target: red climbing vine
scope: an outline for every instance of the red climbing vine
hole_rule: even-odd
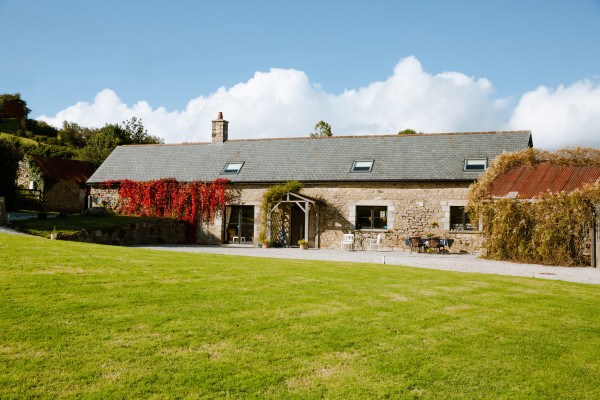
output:
[[[216,212],[223,209],[229,200],[226,185],[229,181],[225,179],[217,179],[211,182],[180,182],[172,178],[146,182],[137,182],[128,180],[108,181],[102,182],[109,189],[118,188],[119,202],[117,208],[119,212],[130,215],[176,218],[187,223],[188,227],[188,240],[193,241],[197,240],[195,234],[198,223],[208,223],[212,222]]]

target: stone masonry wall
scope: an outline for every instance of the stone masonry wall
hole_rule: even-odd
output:
[[[449,230],[449,218],[450,206],[466,205],[469,188],[469,182],[378,183],[368,182],[317,185],[307,184],[300,194],[319,200],[318,210],[319,216],[319,248],[338,249],[344,233],[353,233],[375,239],[378,235],[382,235],[382,246],[394,250],[409,250],[403,239],[413,236],[424,237],[428,232],[443,238],[449,238],[454,240],[450,252],[482,253],[483,235],[478,232],[457,232]],[[262,197],[269,185],[236,184],[232,186],[232,195],[231,205],[254,205],[254,229],[253,244],[257,245],[257,238],[261,228],[262,214],[261,209]],[[356,206],[386,206],[388,211],[387,229],[355,231],[355,214]],[[211,224],[199,227],[199,243],[218,244],[223,241],[224,218],[221,212]],[[92,189],[92,195],[110,205],[115,198],[116,191]],[[310,246],[315,247],[315,228],[316,210],[311,207],[309,230]]]
[[[27,162],[24,158],[18,162],[18,167],[16,181],[16,185],[21,188],[28,189],[29,187],[30,177],[31,173]]]
[[[65,182],[61,181],[55,182],[50,182],[46,181],[43,197],[44,196],[44,211],[63,212],[70,212],[74,213],[83,212],[84,208],[84,189],[81,188],[78,183],[72,182]]]
[[[409,250],[403,239],[412,236],[424,236],[429,233],[445,238],[453,239],[454,243],[450,251],[455,252],[465,251],[478,253],[482,252],[483,236],[478,232],[455,232],[449,230],[449,213],[451,205],[466,205],[470,183],[366,183],[362,182],[324,185],[306,185],[300,194],[322,201],[319,205],[319,247],[337,249],[340,245],[343,234],[354,232],[374,239],[381,233],[383,246],[395,250]],[[262,215],[260,208],[262,197],[268,186],[263,185],[238,185],[234,185],[234,196],[230,205],[254,205],[255,221],[255,230],[253,242],[257,246],[257,239],[261,225]],[[373,206],[388,206],[388,228],[381,230],[362,230],[355,232],[355,210],[358,205]],[[209,226],[200,227],[212,240],[206,243],[220,243],[222,239],[223,219],[221,215]],[[310,246],[315,247],[315,226],[316,210],[311,208],[309,230]]]
[[[102,206],[113,212],[115,211],[118,204],[118,200],[119,198],[118,193],[118,189],[114,189],[96,188],[92,187],[90,190],[90,195],[92,199],[92,206]]]
[[[157,219],[154,220],[128,224],[121,226],[89,231],[84,230],[73,234],[65,234],[58,232],[51,237],[54,239],[113,245],[165,244],[180,244],[186,242],[186,227],[184,223],[176,220],[168,219]]]
[[[261,206],[263,194],[266,192],[267,187],[263,185],[259,186],[255,185],[236,185],[231,189],[231,193],[230,205],[239,205],[254,206],[254,233],[252,239],[252,244],[256,246],[258,242],[257,238],[259,234],[262,219]],[[223,242],[224,219],[223,212],[216,215],[212,224],[200,226],[198,228],[198,242],[204,244],[219,244]]]

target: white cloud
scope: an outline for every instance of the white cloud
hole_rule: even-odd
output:
[[[559,86],[555,91],[543,86],[523,95],[516,108],[509,123],[510,127],[524,126],[533,131],[534,145],[541,148],[552,149],[567,146],[581,146],[600,147],[600,85],[594,83],[590,80],[584,80],[575,83],[568,87]]]
[[[392,134],[407,128],[425,132],[451,132],[514,129],[532,129],[534,134],[534,143],[540,147],[587,144],[598,144],[594,130],[600,128],[600,88],[587,81],[579,82],[567,88],[561,87],[554,92],[544,87],[523,95],[517,107],[513,110],[508,99],[495,98],[492,84],[487,79],[470,77],[458,72],[444,72],[434,75],[425,72],[416,57],[408,57],[400,61],[386,80],[336,95],[323,91],[319,85],[311,83],[304,72],[291,69],[272,69],[268,72],[256,72],[252,78],[229,89],[222,87],[210,95],[192,99],[182,111],[168,112],[162,107],[153,110],[146,101],[141,101],[131,106],[124,104],[113,90],[106,89],[97,94],[93,103],[81,102],[58,113],[53,117],[41,116],[40,119],[59,127],[65,119],[82,125],[99,127],[107,123],[119,122],[134,116],[141,117],[150,134],[163,137],[168,143],[210,141],[212,121],[220,110],[230,122],[229,139],[307,136],[317,122],[323,119],[332,125],[334,135]]]

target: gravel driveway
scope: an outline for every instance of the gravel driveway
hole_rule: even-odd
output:
[[[15,230],[4,226],[0,226],[0,233],[12,234],[13,235],[32,236],[27,234],[19,232]]]
[[[241,256],[266,257],[290,259],[299,259],[377,263],[389,264],[441,270],[504,275],[517,276],[595,284],[600,284],[600,268],[543,266],[543,265],[486,260],[470,254],[429,254],[392,251],[375,252],[359,251],[345,251],[325,249],[318,249],[300,250],[296,248],[273,248],[265,249],[253,247],[235,246],[160,245],[162,246],[135,246],[148,249],[200,253],[223,254]]]

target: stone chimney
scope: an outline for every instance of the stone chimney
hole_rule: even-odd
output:
[[[228,121],[224,120],[222,112],[219,112],[216,120],[212,120],[212,143],[222,143],[228,140]]]

